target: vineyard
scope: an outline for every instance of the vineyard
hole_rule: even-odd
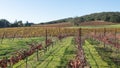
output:
[[[120,68],[120,28],[79,28],[59,27],[22,27],[20,28],[4,28],[0,29],[0,67],[3,68]]]

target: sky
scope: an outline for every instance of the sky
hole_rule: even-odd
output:
[[[24,22],[28,21],[31,22],[35,23],[46,22],[50,21],[55,20],[71,17],[81,16],[93,13],[104,12],[120,12],[120,0],[0,0],[0,19],[6,19],[12,23],[16,20],[22,20]]]

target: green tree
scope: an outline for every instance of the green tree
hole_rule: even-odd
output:
[[[78,18],[80,17],[77,17],[73,19],[72,20],[73,25],[78,26],[80,22],[81,23],[80,19]]]
[[[110,17],[110,22],[116,22],[114,23],[120,22],[120,16],[115,15]]]
[[[25,26],[31,26],[33,24],[28,22],[28,21],[26,21]]]
[[[18,27],[22,27],[23,25],[22,21],[18,21],[17,23]]]
[[[15,21],[12,25],[11,23],[11,27],[22,27],[23,25],[22,21],[19,21],[15,20]]]
[[[6,27],[10,27],[10,22],[8,20],[4,19],[0,19],[0,28]]]

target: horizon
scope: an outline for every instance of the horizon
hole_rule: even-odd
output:
[[[8,0],[1,0],[0,3],[0,7],[2,11],[0,11],[0,19],[6,19],[10,22],[12,23],[16,20],[22,20],[24,24],[27,21],[32,22],[36,24],[43,22],[47,22],[60,19],[72,17],[87,15],[92,13],[107,12],[120,12],[120,6],[119,8],[120,1],[116,0],[118,1],[113,0],[109,1],[110,0],[103,1],[105,0],[99,0],[101,1],[95,0],[91,1],[87,0],[83,1],[84,0],[73,0],[69,1],[65,0],[59,0],[61,1],[53,0],[50,1],[46,0],[25,0],[27,1],[23,0],[10,0],[12,1]]]

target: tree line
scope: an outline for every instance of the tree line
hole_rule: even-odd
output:
[[[16,20],[14,23],[10,23],[8,20],[4,19],[0,19],[0,28],[11,27],[19,27],[30,26],[34,24],[35,23],[31,23],[27,21],[25,22],[27,23],[23,23],[21,20],[19,21]]]

